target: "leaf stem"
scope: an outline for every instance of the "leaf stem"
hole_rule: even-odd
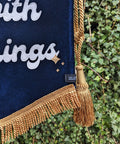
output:
[[[82,64],[90,69],[94,72],[99,76],[101,80],[105,81],[107,84],[108,81],[103,78],[102,79],[102,75],[101,77],[99,73],[98,73],[93,69],[87,65],[83,63]]]

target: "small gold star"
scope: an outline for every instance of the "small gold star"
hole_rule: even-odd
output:
[[[59,72],[61,70],[57,69],[56,68],[56,72]]]
[[[64,65],[66,63],[62,62],[61,65]]]
[[[60,59],[61,58],[59,58],[55,55],[52,59],[52,60],[56,65],[57,63]]]

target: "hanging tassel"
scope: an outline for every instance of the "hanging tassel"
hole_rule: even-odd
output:
[[[90,92],[88,88],[88,85],[85,79],[84,73],[83,70],[83,66],[81,64],[81,50],[84,39],[84,11],[83,0],[74,0],[74,50],[76,58],[77,64],[76,68],[77,74],[76,89],[78,98],[80,102],[81,105],[82,106],[75,109],[74,110],[74,121],[78,124],[79,124],[84,127],[88,127],[92,125],[93,125],[95,119],[94,112],[93,104],[92,99]]]
[[[95,118],[94,113],[94,109],[92,99],[90,92],[88,88],[88,85],[85,79],[84,73],[83,70],[83,66],[81,65],[77,66],[76,67],[77,74],[76,89],[77,93],[79,101],[80,101],[81,105],[81,107],[74,109],[74,117],[73,117],[75,122],[78,124],[79,124],[84,127],[88,127],[92,125],[93,125]]]

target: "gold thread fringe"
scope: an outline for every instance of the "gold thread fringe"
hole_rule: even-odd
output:
[[[11,139],[15,138],[19,135],[21,135],[27,132],[28,130],[36,125],[40,124],[40,123],[45,121],[46,119],[50,118],[51,115],[54,115],[63,112],[64,110],[73,109],[80,107],[79,99],[78,99],[74,85],[68,85],[49,94],[39,99],[33,103],[18,111],[12,114],[11,115],[0,120],[0,126],[2,143],[9,141],[11,137]]]

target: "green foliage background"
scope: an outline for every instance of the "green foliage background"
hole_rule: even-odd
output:
[[[52,117],[48,120],[32,129],[27,133],[22,136],[20,136],[16,139],[11,141],[10,143],[17,144],[120,144],[120,49],[120,4],[119,0],[87,0],[85,3],[86,6],[85,11],[85,41],[83,45],[82,52],[82,62],[85,66],[85,70],[87,81],[90,87],[91,92],[94,104],[96,120],[94,125],[89,128],[83,128],[80,126],[75,124],[72,117],[74,111],[68,111],[58,115]]]

